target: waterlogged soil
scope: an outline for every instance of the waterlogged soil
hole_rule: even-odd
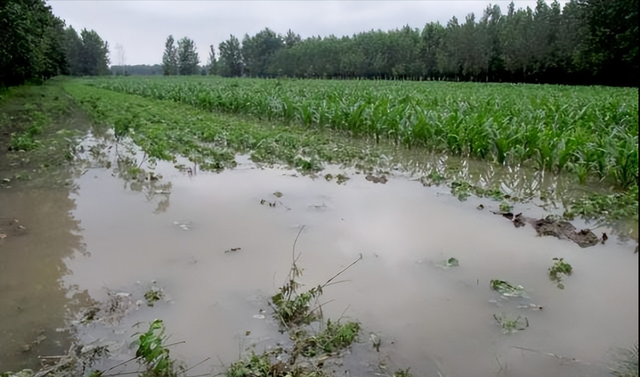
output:
[[[237,168],[217,174],[200,172],[197,166],[160,163],[154,169],[157,180],[127,181],[120,177],[124,168],[102,162],[89,165],[65,188],[29,187],[29,183],[0,190],[1,228],[12,227],[0,244],[0,335],[0,371],[37,367],[37,356],[65,354],[73,336],[86,344],[105,341],[112,346],[114,359],[127,360],[133,335],[155,318],[163,319],[170,337],[171,355],[191,366],[206,360],[188,373],[192,375],[222,371],[253,345],[257,353],[287,340],[272,317],[267,301],[284,282],[292,261],[292,243],[303,225],[296,247],[306,289],[321,284],[362,255],[362,260],[339,277],[340,283],[327,286],[321,299],[325,318],[358,320],[362,325],[360,341],[344,359],[343,367],[353,375],[369,376],[408,367],[415,376],[605,376],[618,349],[638,341],[638,254],[633,253],[636,244],[610,236],[608,242],[584,249],[572,241],[539,236],[533,226],[514,227],[511,221],[490,212],[500,212],[496,201],[471,198],[462,203],[443,188],[427,187],[399,173],[367,175],[333,167],[316,176],[304,176],[288,169],[262,169],[240,156]],[[563,291],[547,276],[554,258],[562,258],[573,266],[573,274],[563,279]],[[490,289],[491,279],[524,286],[525,297],[507,298]],[[502,316],[527,318],[528,328],[506,335],[496,320]],[[514,206],[513,211],[540,220],[547,212],[531,204]],[[163,291],[163,297],[150,308],[143,295],[151,288]],[[574,221],[576,229],[590,228],[596,235],[612,230]],[[378,353],[368,339],[371,332],[381,337]],[[14,230],[16,218],[25,231]],[[454,257],[459,265],[445,263]],[[77,324],[71,333],[64,328]]]

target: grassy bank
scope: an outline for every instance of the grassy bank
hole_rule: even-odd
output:
[[[51,80],[42,85],[28,85],[10,88],[0,93],[0,155],[0,182],[6,187],[11,186],[22,180],[41,180],[44,185],[67,184],[51,178],[51,173],[58,169],[70,167],[75,157],[75,147],[79,138],[83,136],[89,128],[88,118],[78,108],[75,103],[65,92],[62,87],[63,80]]]

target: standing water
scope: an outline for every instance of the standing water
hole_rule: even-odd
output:
[[[1,323],[0,370],[14,370],[33,365],[34,355],[64,353],[70,344],[64,327],[78,316],[78,308],[116,296],[140,298],[152,286],[163,291],[166,296],[152,307],[138,301],[112,326],[87,325],[74,334],[86,344],[105,339],[120,345],[123,361],[135,331],[143,331],[153,318],[162,318],[173,343],[171,354],[191,366],[207,359],[190,373],[197,374],[217,371],[237,360],[245,349],[255,343],[258,353],[282,339],[267,302],[284,282],[292,261],[292,243],[303,226],[295,248],[306,289],[321,284],[362,255],[362,260],[339,276],[340,283],[327,286],[321,299],[325,317],[358,320],[362,325],[360,344],[354,345],[350,375],[376,375],[382,364],[410,370],[416,376],[605,376],[617,349],[638,341],[638,261],[631,245],[612,237],[607,244],[584,249],[569,241],[537,236],[531,225],[516,229],[511,222],[488,211],[497,210],[497,203],[478,199],[463,202],[435,188],[427,188],[399,174],[384,182],[375,183],[354,171],[333,168],[326,172],[345,174],[351,178],[342,184],[320,177],[302,176],[286,169],[262,169],[242,158],[237,168],[217,174],[180,170],[160,162],[156,168],[161,180],[139,184],[124,181],[107,168],[90,168],[74,180],[72,190],[39,188],[1,192],[0,206],[8,217],[1,220],[11,232],[0,244]],[[547,276],[554,258],[563,258],[573,266],[573,274],[563,279],[563,291]],[[524,287],[525,297],[506,298],[490,288],[490,280],[502,280]],[[499,320],[519,317],[518,331],[505,335]],[[381,336],[379,353],[368,342],[370,332]],[[514,211],[536,212],[524,205]],[[454,257],[458,266],[444,263]],[[485,210],[474,209],[482,203]]]

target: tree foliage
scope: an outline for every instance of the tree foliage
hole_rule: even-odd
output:
[[[219,44],[219,51],[220,55],[219,66],[219,74],[223,76],[241,76],[243,72],[243,59],[239,39],[231,34],[229,39]]]
[[[109,54],[108,44],[102,40],[95,31],[82,30],[80,35],[71,27],[65,28],[65,22],[52,14],[51,9],[43,0],[5,0],[0,3],[0,86],[19,85],[30,79],[45,79],[61,74],[84,75],[95,75],[108,74]]]
[[[199,62],[199,58],[194,41],[186,37],[184,37],[178,41],[177,61],[178,61],[178,71],[180,75],[193,75],[201,73],[198,66]]]
[[[164,75],[176,75],[179,73],[178,66],[178,54],[177,49],[175,45],[175,41],[172,35],[169,35],[166,41],[165,46],[165,50],[163,56],[163,69]]]
[[[479,17],[471,13],[463,21],[454,17],[444,25],[436,22],[426,24],[423,29],[413,29],[408,26],[388,31],[375,30],[342,37],[335,36],[302,38],[290,30],[283,36],[267,28],[253,36],[245,35],[241,43],[235,36],[220,44],[219,74],[226,76],[344,78],[379,78],[429,80],[492,81],[582,84],[638,85],[638,0],[617,1],[595,0],[571,0],[562,7],[558,1],[550,3],[538,0],[534,8],[516,8],[513,2],[508,5],[504,14],[498,5],[489,5]]]

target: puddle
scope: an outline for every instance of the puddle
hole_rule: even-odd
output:
[[[162,317],[173,342],[185,341],[171,348],[172,355],[192,365],[211,358],[189,372],[194,375],[215,371],[239,359],[242,350],[256,342],[256,352],[283,339],[266,301],[286,279],[292,257],[292,244],[301,226],[306,226],[297,243],[298,265],[304,268],[302,282],[311,287],[322,283],[362,255],[364,259],[339,277],[346,281],[327,287],[322,298],[325,317],[358,319],[364,330],[348,364],[355,376],[375,375],[379,363],[410,369],[414,375],[471,376],[574,376],[606,374],[614,350],[638,340],[638,262],[633,245],[612,236],[606,244],[583,249],[570,241],[538,236],[531,225],[515,229],[511,222],[488,211],[498,211],[498,203],[470,198],[466,203],[409,179],[389,174],[378,185],[368,176],[332,167],[327,173],[348,175],[349,181],[303,176],[285,169],[260,169],[243,157],[238,159],[238,168],[213,175],[160,162],[154,171],[162,179],[127,184],[111,169],[92,166],[74,182],[77,189],[5,191],[0,195],[1,216],[17,217],[28,230],[25,234],[0,240],[1,333],[0,370],[14,370],[33,365],[34,355],[59,354],[68,348],[68,335],[54,330],[63,327],[89,299],[108,303],[116,291],[132,299],[127,314],[108,330],[96,324],[82,328],[76,336],[84,341],[125,339],[145,328],[132,325]],[[546,274],[556,256],[572,264],[574,273],[563,280],[566,289],[560,291]],[[505,336],[493,315],[503,315],[527,317],[529,328]],[[489,287],[494,278],[525,287],[527,298],[505,298]],[[150,307],[137,302],[150,287],[161,289],[165,296]],[[372,332],[381,338],[379,353],[367,343]],[[43,334],[47,337],[27,353],[21,349]],[[527,215],[534,216],[539,209],[532,208]],[[474,209],[482,202],[487,210]]]

